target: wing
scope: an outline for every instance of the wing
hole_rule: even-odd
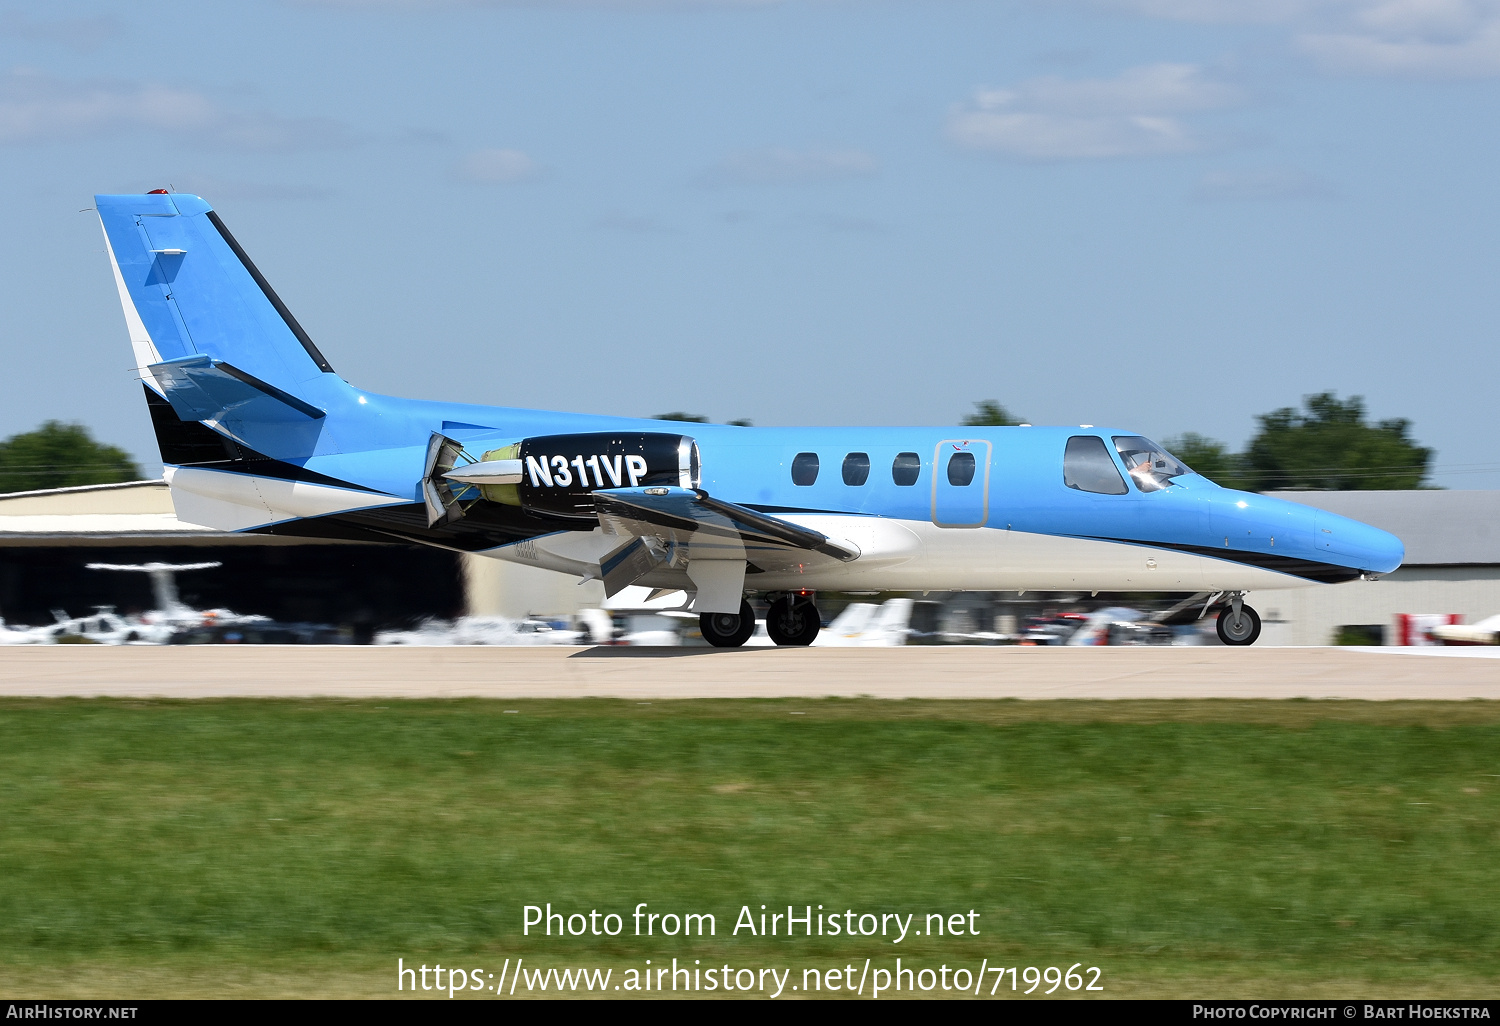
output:
[[[713,498],[700,489],[656,486],[597,490],[593,494],[597,516],[604,531],[622,538],[624,542],[601,560],[600,569],[606,592],[611,596],[663,564],[673,562],[678,550],[686,548],[689,560],[743,560],[765,571],[829,559],[846,562],[859,558],[860,552],[848,544],[836,543],[819,532],[738,505]]]

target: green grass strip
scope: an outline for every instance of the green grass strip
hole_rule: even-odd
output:
[[[390,993],[396,958],[494,968],[519,955],[551,964],[638,966],[647,957],[822,967],[859,959],[1101,965],[1112,994],[1496,994],[1500,945],[1500,707],[1490,703],[705,701],[697,702],[140,701],[0,701],[0,991],[18,993]],[[729,934],[741,905],[909,913],[979,911],[980,937],[760,939]],[[521,905],[550,903],[561,911],[714,912],[715,938],[521,937]]]

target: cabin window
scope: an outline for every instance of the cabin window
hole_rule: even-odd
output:
[[[895,457],[892,466],[892,475],[894,483],[898,486],[906,487],[915,485],[919,477],[921,468],[921,457],[915,452],[901,452]]]
[[[796,455],[792,463],[791,473],[793,484],[799,486],[810,486],[814,484],[818,476],[819,470],[819,458],[816,453],[804,452]]]
[[[844,484],[848,486],[861,486],[865,484],[868,478],[870,469],[870,459],[868,453],[856,452],[847,454],[842,465],[842,476]]]
[[[1142,436],[1114,436],[1112,440],[1131,478],[1142,492],[1162,490],[1170,486],[1173,478],[1190,472],[1188,468],[1156,443]]]
[[[1126,494],[1128,489],[1102,439],[1096,436],[1074,436],[1069,439],[1066,446],[1064,462],[1064,482],[1067,487],[1086,492],[1102,494]]]
[[[951,485],[961,487],[971,485],[976,472],[976,462],[975,455],[968,451],[961,451],[953,454],[948,461],[947,470],[947,479]]]

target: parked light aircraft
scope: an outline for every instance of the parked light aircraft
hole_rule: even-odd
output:
[[[140,618],[146,623],[174,627],[202,624],[206,620],[212,620],[222,625],[243,622],[267,622],[268,618],[261,616],[245,617],[225,609],[199,610],[190,608],[181,602],[175,576],[177,572],[218,568],[222,563],[214,561],[181,564],[170,564],[158,562],[137,564],[88,563],[85,568],[97,570],[145,573],[150,575],[153,592],[154,608]]]
[[[914,604],[913,600],[899,597],[890,599],[880,605],[864,602],[853,602],[820,634],[814,644],[823,647],[887,647],[904,645],[910,630],[909,626]]]
[[[1500,645],[1500,615],[1495,615],[1471,625],[1450,624],[1436,626],[1429,629],[1429,634],[1444,645]]]
[[[778,645],[809,645],[819,632],[816,591],[1057,590],[1212,593],[1220,606],[1218,635],[1229,644],[1252,644],[1260,619],[1242,599],[1249,590],[1343,582],[1394,570],[1405,555],[1400,540],[1375,528],[1300,504],[1219,487],[1132,430],[1080,427],[760,428],[693,424],[688,435],[657,421],[410,400],[369,393],[340,378],[208,204],[196,196],[158,192],[95,197],[115,278],[177,515],[184,521],[232,531],[425,543],[602,580],[607,594],[631,585],[691,591],[704,637],[721,648],[741,645],[755,628],[746,592],[769,599],[768,633]]]
[[[0,619],[0,645],[43,645],[85,642],[110,645],[133,644],[168,645],[180,629],[208,624],[219,626],[262,625],[271,623],[266,616],[238,614],[226,609],[198,610],[181,603],[175,579],[176,572],[220,567],[221,563],[216,561],[184,564],[149,563],[143,564],[88,563],[87,569],[147,573],[152,581],[155,608],[142,614],[122,616],[110,605],[96,606],[93,615],[69,618],[63,610],[53,610],[54,623],[37,627],[9,627]]]
[[[47,645],[73,643],[116,645],[131,644],[166,644],[172,632],[173,627],[124,618],[116,613],[113,606],[97,606],[94,613],[87,616],[70,618],[61,610],[53,610],[54,624],[35,627],[8,627],[0,620],[0,645]]]

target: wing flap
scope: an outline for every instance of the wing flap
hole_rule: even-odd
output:
[[[596,490],[593,494],[598,520],[608,533],[633,538],[602,560],[601,569],[608,593],[615,593],[664,563],[672,562],[674,549],[682,543],[699,552],[715,552],[707,558],[725,558],[737,550],[737,558],[755,561],[757,553],[788,555],[800,552],[814,553],[846,563],[860,557],[859,550],[833,541],[820,532],[731,503],[715,499],[702,490],[677,487],[653,486]]]

